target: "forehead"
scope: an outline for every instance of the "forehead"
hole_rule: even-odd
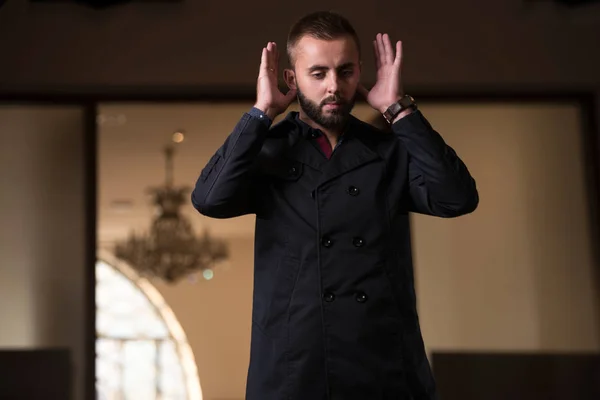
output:
[[[358,64],[359,62],[359,53],[355,41],[350,37],[343,37],[332,40],[324,40],[318,39],[308,36],[304,36],[297,43],[294,49],[296,68],[309,68],[314,65],[326,66],[332,68],[344,64],[352,62]]]

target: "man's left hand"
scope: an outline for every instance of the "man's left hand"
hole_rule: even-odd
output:
[[[357,90],[365,97],[369,105],[381,113],[385,112],[387,108],[402,97],[403,93],[401,78],[402,54],[402,41],[396,42],[396,50],[395,54],[388,34],[379,34],[373,42],[377,72],[377,78],[376,83],[369,91],[360,83]]]

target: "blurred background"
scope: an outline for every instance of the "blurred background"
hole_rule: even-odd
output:
[[[375,75],[371,41],[379,31],[403,41],[405,90],[415,97],[425,116],[462,158],[477,181],[481,200],[477,212],[452,221],[417,215],[411,217],[419,314],[426,347],[443,399],[600,399],[600,263],[597,255],[600,99],[600,1],[475,0],[359,3],[306,1],[292,6],[277,2],[226,4],[209,0],[99,1],[8,0],[0,4],[0,372],[0,399],[128,399],[243,400],[250,346],[254,216],[217,221],[197,214],[188,197],[199,173],[245,111],[252,107],[261,49],[267,41],[276,41],[283,50],[289,26],[304,13],[325,8],[338,11],[350,19],[362,39],[365,83],[373,84]],[[369,106],[359,101],[353,115],[376,125],[382,122]],[[176,251],[186,257],[169,258]],[[147,247],[160,241],[159,250]]]

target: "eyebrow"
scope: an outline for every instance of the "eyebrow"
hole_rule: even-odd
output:
[[[308,68],[309,72],[313,72],[319,70],[325,70],[329,69],[328,67],[321,65],[314,65]],[[336,68],[339,70],[340,70],[355,66],[355,63],[351,62],[347,62]]]

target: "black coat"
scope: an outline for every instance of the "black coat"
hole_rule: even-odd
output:
[[[418,110],[392,125],[392,133],[385,133],[353,117],[340,143],[328,161],[313,138],[318,133],[299,119],[295,111],[270,129],[258,118],[245,114],[202,171],[192,194],[192,203],[201,214],[216,218],[228,218],[252,213],[256,215],[254,284],[251,349],[246,395],[246,400],[430,400],[438,397],[422,339],[416,307],[408,212],[416,212],[441,217],[455,217],[474,211],[478,204],[478,194],[474,180],[463,163]]]

